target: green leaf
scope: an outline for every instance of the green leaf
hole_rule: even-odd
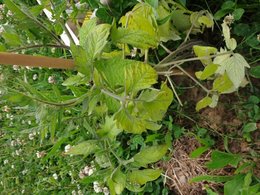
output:
[[[194,177],[188,181],[191,182],[200,182],[202,181],[217,182],[217,183],[229,181],[235,177],[231,176],[219,176],[205,175],[201,175],[199,176]]]
[[[241,18],[243,15],[245,11],[244,9],[240,8],[236,9],[235,9],[233,13],[234,19],[237,20],[241,19]]]
[[[20,39],[19,35],[15,33],[11,33],[3,32],[1,35],[4,39],[6,43],[7,44],[11,46],[20,46],[22,44]]]
[[[75,75],[73,75],[66,79],[62,84],[64,86],[71,86],[81,84],[82,80],[84,80],[84,76],[83,76],[79,74]]]
[[[201,80],[205,80],[206,79],[214,74],[215,74],[216,70],[218,69],[218,65],[212,63],[212,64],[207,65],[203,71],[196,72],[195,74],[197,78]]]
[[[157,146],[153,146],[143,149],[133,157],[134,159],[133,165],[139,167],[146,167],[147,165],[148,164],[156,162],[160,160],[166,153],[168,148],[167,145],[159,145]]]
[[[213,90],[215,90],[219,92],[219,93],[223,93],[227,92],[233,88],[233,84],[229,78],[226,73],[225,74],[215,79],[213,83]]]
[[[246,133],[252,132],[256,130],[257,130],[257,124],[253,122],[249,123],[247,123],[243,128],[243,132]]]
[[[139,134],[145,131],[146,131],[146,125],[145,121],[141,118],[135,117],[137,116],[131,115],[131,114],[128,110],[124,109],[121,109],[120,111],[115,114],[115,119],[119,128],[123,129],[128,132],[131,133]]]
[[[107,24],[101,24],[97,25],[96,23],[96,19],[92,19],[84,23],[80,30],[79,34],[80,40],[80,45],[85,49],[86,53],[87,59],[90,63],[96,58],[100,56],[103,50],[107,43],[107,39],[109,35],[110,31],[111,25]]]
[[[235,178],[230,181],[226,182],[224,185],[224,194],[227,195],[238,195],[242,194],[240,193],[243,187],[244,181],[244,179],[245,175],[243,174],[238,174],[240,175],[236,175]]]
[[[152,6],[152,7],[156,9],[158,6],[158,0],[145,0],[145,2],[146,2]]]
[[[196,105],[196,111],[198,111],[208,106],[212,103],[212,98],[211,98],[207,96],[207,97],[204,98],[199,101]]]
[[[221,9],[231,9],[237,4],[235,2],[231,1],[226,1],[222,4]]]
[[[157,47],[158,43],[157,39],[155,39],[155,37],[144,31],[132,29],[123,28],[119,28],[111,31],[111,38],[113,43],[117,43],[128,44],[138,48],[143,49],[153,48]]]
[[[111,179],[108,181],[108,185],[110,189],[111,194],[121,194],[124,189],[126,185],[126,176],[120,169],[119,167],[114,174],[113,174]]]
[[[260,66],[254,66],[256,67],[252,67],[250,70],[250,74],[251,76],[256,78],[260,78]]]
[[[84,155],[87,156],[93,153],[100,148],[98,146],[98,141],[96,140],[86,140],[88,141],[81,142],[81,143],[77,145],[72,147],[66,154],[80,155]]]
[[[89,59],[87,57],[86,52],[81,46],[71,45],[72,56],[73,56],[75,63],[76,66],[78,71],[83,74],[84,74],[90,81],[93,69],[93,68],[91,63],[89,63]]]
[[[117,89],[121,87],[125,87],[127,93],[131,92],[134,94],[138,91],[149,87],[157,81],[157,74],[155,70],[149,65],[141,62],[139,61],[130,60],[119,58],[113,58],[113,59],[97,61],[96,66],[96,68],[103,79],[108,86],[113,89]]]
[[[217,49],[213,47],[204,46],[200,46],[197,45],[193,46],[194,54],[195,52],[196,56],[201,57],[208,57],[210,58],[206,59],[201,59],[201,62],[206,65],[211,64],[212,64],[212,62],[211,58],[209,56],[212,54],[213,54],[217,53]]]
[[[229,58],[228,58],[224,61],[223,61],[221,65],[225,67],[227,74],[229,78],[232,82],[235,88],[238,88],[243,80],[245,76],[245,67],[250,68],[249,64],[247,62],[241,54],[235,53],[234,55]]]
[[[198,148],[193,151],[192,152],[190,155],[191,158],[196,158],[203,154],[203,153],[209,149],[209,146],[202,146]]]
[[[106,124],[101,125],[101,129],[97,131],[97,134],[101,137],[110,138],[108,139],[114,140],[118,134],[122,132],[122,130],[118,128],[117,129],[116,122],[113,118],[113,117],[106,116],[105,123]]]
[[[154,121],[158,121],[162,119],[171,103],[173,99],[173,95],[172,90],[168,88],[166,83],[163,83],[160,91],[156,89],[145,90],[138,98],[137,106],[141,116],[148,116],[148,118]]]
[[[235,167],[239,164],[238,163],[242,160],[242,158],[239,154],[235,154],[227,153],[215,150],[215,151],[212,152],[211,157],[212,161],[207,163],[207,167],[210,169],[216,169],[224,167],[229,164]]]
[[[174,26],[175,26],[177,30],[183,32],[189,30],[191,26],[190,17],[185,10],[182,10],[179,9],[172,11],[172,22]]]
[[[231,12],[233,11],[229,9],[222,10],[224,9],[221,9],[217,11],[214,15],[215,20],[219,20],[226,15]]]
[[[163,170],[155,169],[144,169],[142,170],[134,170],[130,172],[127,173],[127,180],[128,182],[137,184],[142,185],[146,184],[147,182],[156,180],[161,175],[162,171]]]

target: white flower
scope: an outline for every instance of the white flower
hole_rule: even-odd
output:
[[[15,152],[18,157],[22,152],[22,150],[20,149],[18,150],[15,151]]]
[[[11,146],[16,146],[17,144],[18,143],[14,140],[11,141]]]
[[[8,164],[9,160],[7,159],[5,160],[4,161],[4,165]]]
[[[72,193],[72,195],[77,195],[77,194],[75,190],[73,190]]]
[[[257,35],[257,39],[260,43],[260,34]]]
[[[19,70],[19,66],[17,65],[13,65],[13,70],[18,71]]]
[[[64,149],[65,153],[69,152],[70,148],[71,150],[71,145],[69,144],[67,145],[66,145]]]
[[[96,181],[94,182],[93,183],[93,187],[95,192],[98,193],[102,192],[102,188],[101,187],[97,181]]]
[[[80,190],[78,190],[78,195],[83,195],[82,191]]]
[[[27,122],[29,126],[30,124],[31,126],[31,121],[30,120]]]
[[[34,80],[34,81],[38,79],[38,75],[36,74],[34,74],[32,79]]]
[[[44,151],[40,151],[42,152],[37,151],[36,154],[37,158],[41,158],[45,156],[46,152]]]
[[[79,175],[78,175],[80,179],[83,179],[85,176],[84,172],[81,170],[80,169]]]
[[[106,187],[105,186],[102,190],[104,194],[105,195],[109,195],[110,193],[108,188]]]
[[[55,180],[59,179],[58,178],[58,175],[55,173],[52,175]]]
[[[23,176],[24,175],[29,171],[26,169],[22,171]]]
[[[53,76],[49,76],[48,79],[48,83],[53,84],[55,83],[55,77]]]
[[[11,168],[14,169],[16,167],[13,165],[11,165]]]
[[[33,140],[34,138],[34,136],[31,132],[28,137],[29,137],[29,140]]]
[[[12,16],[14,14],[9,10],[8,9],[7,16]]]
[[[4,112],[10,112],[11,109],[6,105],[5,105],[2,110]]]

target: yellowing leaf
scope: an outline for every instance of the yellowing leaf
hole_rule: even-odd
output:
[[[213,75],[213,73],[214,75],[217,69],[218,69],[218,65],[212,63],[212,64],[207,65],[202,73],[200,70],[200,72],[196,72],[195,74],[198,79],[204,80]]]
[[[140,184],[138,185],[143,185],[150,181],[156,180],[161,175],[162,171],[158,169],[146,169],[142,170],[136,170],[132,171],[127,174],[127,181],[131,183]]]
[[[250,67],[249,65],[244,58],[244,57],[237,53],[234,54],[229,58],[222,62],[222,66],[224,66],[227,74],[229,78],[232,82],[233,83],[235,88],[238,88],[243,80],[245,76],[245,67]]]
[[[210,97],[206,97],[204,98],[197,103],[196,106],[196,111],[202,110],[201,109],[206,107],[210,105],[212,103],[212,99]]]
[[[148,33],[144,31],[133,29],[123,28],[120,28],[112,30],[111,34],[111,38],[114,43],[119,43],[128,44],[138,48],[143,49],[153,48],[157,47],[158,43],[158,41],[155,36],[153,36]]]
[[[92,19],[84,23],[80,30],[79,34],[80,40],[80,45],[85,49],[88,61],[91,63],[93,59],[94,59],[100,55],[105,46],[106,45],[108,36],[109,36],[111,25],[107,24],[103,24],[97,25],[96,22],[97,22],[96,19]]]
[[[207,25],[205,26],[208,28],[214,27],[213,26],[214,24],[213,19],[207,16],[202,16],[198,18],[198,22],[201,24]]]
[[[213,90],[215,90],[219,92],[220,93],[224,93],[232,89],[233,88],[233,84],[229,78],[226,73],[225,74],[215,79],[213,83]]]
[[[211,58],[209,56],[212,54],[215,54],[217,51],[217,49],[213,47],[204,46],[200,46],[197,45],[193,46],[194,54],[195,52],[196,56],[201,57],[209,57],[208,59],[201,59],[201,62],[206,65],[211,64],[212,62]]]

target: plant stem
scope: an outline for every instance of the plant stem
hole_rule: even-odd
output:
[[[182,102],[177,93],[172,82],[170,77],[167,75],[166,76],[168,80],[175,95],[181,107],[182,106],[183,106]]]
[[[125,98],[123,98],[111,92],[104,89],[101,89],[101,92],[109,96],[122,102],[126,101],[125,100]]]
[[[197,84],[208,94],[211,93],[209,92],[211,91],[206,88],[198,81],[187,72],[182,68],[178,65],[176,67],[179,69],[185,74],[192,80]]]
[[[38,48],[43,47],[50,47],[59,48],[63,48],[69,50],[70,50],[70,47],[65,45],[61,45],[49,44],[41,44],[37,45],[31,45],[18,48],[14,49],[8,50],[8,52],[15,52],[20,51],[26,49]]]
[[[178,60],[167,63],[160,64],[160,63],[155,66],[156,69],[161,68],[167,67],[173,65],[175,65],[181,63],[193,61],[200,60],[208,59],[213,58],[219,56],[230,54],[234,53],[231,51],[228,52],[226,52],[218,54],[212,55],[201,57],[196,57],[180,60]]]

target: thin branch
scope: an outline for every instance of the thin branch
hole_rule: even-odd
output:
[[[198,81],[187,72],[182,68],[178,65],[176,67],[179,69],[185,74],[192,80],[197,84],[208,94],[210,93],[210,90],[209,90],[205,87]]]
[[[177,93],[172,82],[170,77],[167,75],[166,76],[168,80],[175,95],[180,105],[183,106],[182,102]]]
[[[162,68],[167,67],[173,65],[175,65],[181,63],[193,61],[200,60],[208,59],[213,58],[219,56],[230,54],[234,53],[231,51],[227,52],[226,52],[218,54],[212,55],[201,57],[196,57],[180,60],[178,60],[167,63],[160,64],[160,63],[155,66],[156,70],[158,68]]]
[[[31,49],[35,48],[46,47],[61,48],[63,48],[69,50],[70,50],[70,47],[65,45],[61,45],[49,44],[40,44],[38,45],[31,45],[22,47],[9,50],[7,51],[10,52],[15,52],[27,49]]]

